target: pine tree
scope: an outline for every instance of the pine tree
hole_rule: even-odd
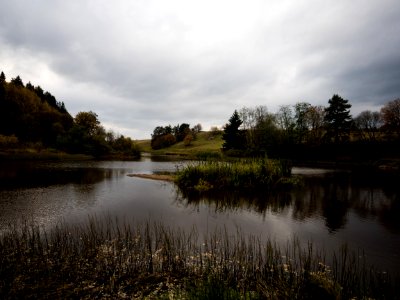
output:
[[[242,121],[239,116],[238,112],[235,110],[233,114],[229,120],[229,123],[225,125],[224,132],[222,138],[224,140],[223,149],[224,151],[232,149],[239,150],[244,149],[243,136],[239,129],[243,122]]]
[[[15,78],[12,78],[11,81],[11,83],[15,85],[16,86],[20,87],[24,87],[23,81],[22,80],[19,75]]]
[[[5,72],[1,72],[0,77],[0,84],[4,84],[6,81],[6,77],[4,73]]]
[[[6,79],[5,74],[2,72],[1,71],[0,78],[0,100],[2,104],[1,103],[0,109],[4,110],[4,107],[2,106],[4,99],[5,101],[5,96],[6,90],[5,92]]]
[[[348,137],[349,132],[352,120],[350,113],[351,104],[347,103],[349,102],[335,93],[332,98],[328,101],[329,105],[325,110],[325,116],[324,120],[326,125],[327,131],[329,136],[334,138],[334,142],[337,143],[341,140]]]

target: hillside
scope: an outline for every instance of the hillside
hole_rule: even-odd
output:
[[[19,76],[10,80],[10,83],[6,82],[3,71],[0,76],[0,134],[4,137],[12,137],[23,143],[39,143],[46,146],[54,146],[58,137],[63,135],[73,126],[73,119],[66,109],[64,103],[57,101],[55,97],[48,92],[43,91],[39,86],[34,87],[30,82],[25,86]]]
[[[222,147],[223,142],[221,134],[212,136],[209,132],[201,132],[197,134],[196,139],[191,142],[187,147],[183,142],[179,142],[169,147],[158,150],[153,150],[150,144],[152,140],[142,140],[136,141],[137,144],[143,152],[147,152],[156,155],[171,155],[188,156],[211,155],[219,155]]]
[[[138,157],[140,152],[131,138],[106,130],[101,124],[96,113],[92,111],[86,112],[78,112],[74,118],[69,114],[63,102],[58,101],[50,92],[45,91],[39,86],[34,86],[29,82],[25,85],[19,75],[7,82],[5,74],[1,71],[0,76],[0,158],[7,159],[13,158],[20,159],[36,159],[53,158],[62,159],[66,157],[63,153],[74,154],[82,154],[88,156],[106,159],[129,159]]]

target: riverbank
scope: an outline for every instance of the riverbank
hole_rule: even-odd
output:
[[[140,158],[140,156],[136,156],[123,154],[110,154],[103,156],[96,157],[91,155],[83,154],[73,154],[53,149],[43,149],[24,148],[20,149],[12,149],[0,151],[0,161],[65,161],[72,160],[76,161],[95,160],[132,160],[136,160]]]
[[[40,150],[25,148],[27,149],[16,149],[5,151],[0,151],[0,161],[32,161],[55,160],[75,160],[79,161],[84,160],[91,160],[95,158],[89,155],[81,154],[70,154],[56,150]]]
[[[359,253],[352,253],[345,247],[341,248],[328,265],[324,253],[310,245],[303,249],[297,240],[288,241],[286,248],[280,249],[272,239],[263,243],[255,236],[244,237],[239,231],[231,236],[225,231],[210,232],[201,238],[194,227],[190,231],[172,229],[160,223],[139,223],[131,225],[108,219],[103,220],[93,219],[82,225],[69,225],[61,224],[51,231],[44,231],[30,223],[16,224],[0,237],[0,256],[3,261],[0,270],[0,295],[1,299],[29,298],[42,299],[46,298],[115,299],[273,299],[343,299],[358,298],[391,299],[399,296],[395,281],[388,274],[367,266]]]
[[[129,174],[126,176],[133,177],[148,179],[164,181],[174,181],[174,177],[173,175],[157,174]]]

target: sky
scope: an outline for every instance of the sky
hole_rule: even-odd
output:
[[[363,110],[379,110],[386,102],[400,98],[400,0],[218,0],[118,0],[114,1],[98,0],[0,0],[0,68],[9,80],[19,75],[25,83],[29,82],[48,91],[65,104],[72,116],[81,111],[94,111],[105,128],[135,139],[148,139],[156,126],[175,125],[188,122],[192,127],[200,122],[204,130],[227,123],[234,110],[246,107],[266,106],[270,112],[276,112],[281,105],[294,105],[297,101],[326,106],[333,94],[338,94],[352,104],[351,113],[355,116]]]

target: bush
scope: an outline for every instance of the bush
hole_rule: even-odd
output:
[[[170,134],[165,134],[167,135],[158,136],[152,139],[151,141],[151,145],[152,149],[156,150],[168,147],[176,143],[176,139],[174,135]]]
[[[186,146],[186,147],[191,145],[191,141],[192,142],[194,138],[192,134],[187,134],[184,139],[183,141],[185,146]]]
[[[0,147],[1,149],[14,148],[18,145],[19,141],[17,137],[13,135],[10,136],[0,135]]]

